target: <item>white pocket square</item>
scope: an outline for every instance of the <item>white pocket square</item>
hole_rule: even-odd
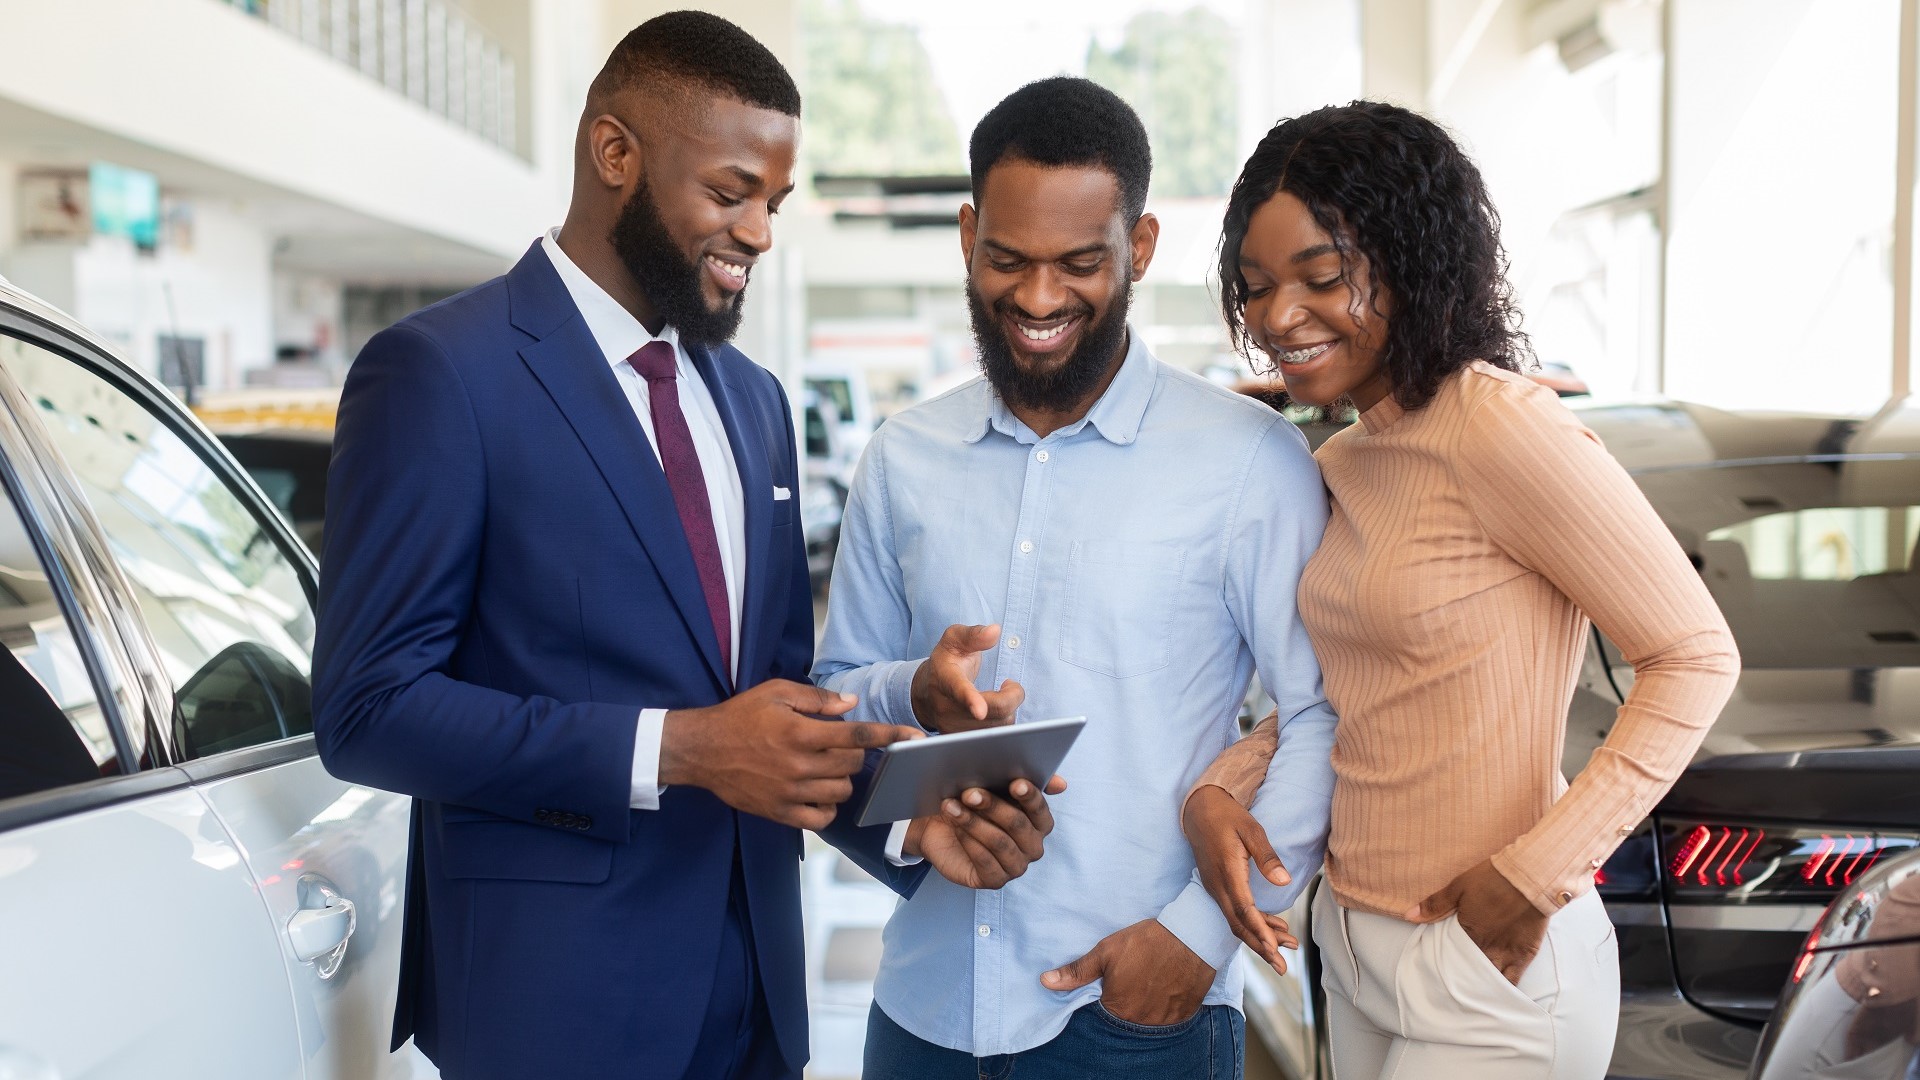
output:
[[[773,499],[776,501],[785,501],[791,499],[791,492],[789,488],[778,486],[773,487]]]

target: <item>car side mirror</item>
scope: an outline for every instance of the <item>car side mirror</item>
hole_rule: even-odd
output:
[[[238,642],[217,654],[183,684],[176,698],[175,732],[182,755],[191,760],[312,732],[312,693],[310,680],[282,655],[256,642]]]

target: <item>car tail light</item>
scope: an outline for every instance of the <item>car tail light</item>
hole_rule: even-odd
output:
[[[1794,826],[1772,824],[1662,820],[1660,875],[1669,898],[1675,901],[1825,903],[1887,856],[1920,845],[1920,834],[1859,828]]]

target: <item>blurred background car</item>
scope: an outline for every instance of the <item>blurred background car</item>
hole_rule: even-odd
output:
[[[286,519],[317,560],[321,554],[332,433],[309,429],[271,429],[217,434],[223,444]]]

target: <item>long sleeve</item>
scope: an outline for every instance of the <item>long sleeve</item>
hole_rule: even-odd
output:
[[[861,702],[850,715],[855,719],[918,727],[909,698],[913,676],[924,657],[904,657],[903,650],[909,639],[913,616],[908,604],[889,519],[885,464],[886,427],[882,427],[871,439],[860,461],[843,515],[830,592],[828,615],[812,673],[815,683],[828,689],[858,696]]]
[[[1492,540],[1516,562],[1547,580],[1600,628],[1635,668],[1635,680],[1603,745],[1542,819],[1493,858],[1495,866],[1543,912],[1552,913],[1591,887],[1594,871],[1651,809],[1684,768],[1733,690],[1740,666],[1731,633],[1710,595],[1680,548],[1630,477],[1573,415],[1542,389],[1509,384],[1483,401],[1464,427],[1456,459],[1460,485],[1476,518]]]
[[[1260,720],[1248,734],[1222,751],[1189,791],[1188,797],[1203,786],[1219,786],[1244,807],[1251,807],[1267,776],[1271,761],[1278,748],[1280,736],[1277,711]]]
[[[1331,762],[1335,715],[1324,695],[1320,669],[1294,599],[1304,567],[1318,545],[1327,522],[1327,504],[1318,471],[1298,430],[1278,418],[1244,464],[1246,476],[1223,551],[1226,605],[1251,652],[1263,685],[1276,702],[1273,748],[1259,763],[1250,808],[1293,878],[1284,889],[1257,878],[1255,899],[1267,910],[1285,910],[1317,872],[1324,855],[1334,779]],[[1196,876],[1183,893],[1161,912],[1160,921],[1215,969],[1225,967],[1238,945],[1225,919]]]
[[[479,430],[460,377],[436,341],[404,325],[377,334],[355,362],[343,392],[333,456],[315,662],[315,729],[317,749],[330,772],[355,782],[535,823],[538,808],[562,807],[593,819],[587,834],[619,843],[627,840],[638,705],[563,702],[540,696],[520,696],[454,679],[448,672],[461,625],[470,617],[486,502],[485,468]]]
[[[828,662],[832,655],[886,656],[887,646],[879,628],[892,627],[897,642],[905,642],[907,614],[898,571],[884,527],[876,525],[871,509],[884,495],[878,458],[881,439],[877,433],[858,467],[853,493],[843,514],[840,545],[836,557],[826,635],[811,678],[820,686],[861,698],[849,720],[914,725],[906,693],[916,664],[878,661],[862,665]],[[870,874],[910,899],[931,868],[922,861],[907,862],[898,856],[900,833],[894,825],[856,826],[856,820],[880,753],[870,750],[864,770],[855,779],[855,795],[842,804],[834,822],[820,834]],[[835,640],[835,626],[854,631],[855,643],[842,644],[839,654],[826,651]],[[812,646],[811,622],[805,628],[806,645]]]

